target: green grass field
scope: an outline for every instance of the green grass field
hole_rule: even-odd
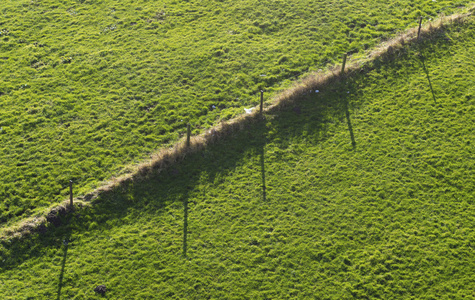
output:
[[[475,168],[473,138],[475,87],[474,38],[475,22],[472,16],[464,22],[443,28],[431,38],[405,48],[391,57],[378,59],[362,71],[312,92],[294,104],[251,124],[247,128],[194,155],[160,175],[152,175],[147,181],[131,181],[101,196],[93,206],[63,217],[63,225],[21,240],[1,241],[0,294],[6,299],[95,299],[93,289],[100,284],[107,285],[107,299],[372,299],[474,299],[475,270],[474,191]]]
[[[85,194],[103,181],[128,172],[131,166],[144,160],[154,151],[176,141],[185,132],[185,123],[190,122],[197,134],[222,119],[228,119],[243,112],[243,108],[257,105],[258,91],[264,88],[269,96],[290,84],[293,79],[307,72],[325,68],[340,60],[341,54],[348,51],[360,56],[363,51],[407,28],[416,26],[418,17],[423,16],[425,21],[440,14],[450,14],[471,1],[365,1],[254,1],[104,1],[2,0],[0,15],[0,220],[3,227],[60,202],[67,197],[69,180],[75,181],[75,195]]]

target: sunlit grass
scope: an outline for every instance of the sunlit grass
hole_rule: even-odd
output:
[[[359,53],[409,27],[416,26],[419,15],[428,20],[444,13],[448,14],[470,1],[398,1],[394,2],[366,1],[315,2],[311,1],[201,1],[197,2],[157,1],[59,1],[4,0],[0,9],[0,178],[0,219],[2,223],[34,214],[36,210],[58,203],[67,196],[69,179],[75,181],[75,195],[84,194],[103,181],[128,172],[128,166],[141,162],[157,149],[174,142],[185,132],[185,123],[190,122],[197,133],[223,119],[228,119],[259,103],[258,91],[264,88],[268,97],[300,75],[313,70],[323,69],[339,60],[343,52]]]
[[[63,218],[63,226],[19,240],[3,241],[1,251],[0,293],[5,299],[30,298],[65,298],[88,299],[96,297],[93,290],[98,284],[106,284],[108,298],[170,298],[285,299],[289,298],[354,299],[382,298],[447,299],[468,298],[473,294],[474,244],[474,150],[473,145],[474,103],[474,22],[472,18],[436,32],[434,37],[377,60],[361,72],[310,93],[290,106],[247,125],[245,129],[189,157],[185,161],[146,181],[132,180],[101,196],[93,206]]]

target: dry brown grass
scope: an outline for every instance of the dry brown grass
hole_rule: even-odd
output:
[[[208,145],[228,136],[237,131],[242,130],[249,124],[256,121],[261,115],[257,106],[251,114],[245,114],[230,120],[221,122],[217,125],[196,136],[191,137],[190,146],[186,146],[186,136],[179,140],[174,146],[160,150],[153,154],[149,160],[137,165],[128,168],[129,172],[126,174],[103,183],[100,187],[85,196],[75,199],[75,206],[87,206],[102,193],[107,192],[127,182],[146,179],[151,173],[159,173],[185,158],[189,154],[199,152]],[[353,72],[362,70],[370,62],[380,58],[388,58],[394,55],[406,45],[417,42],[417,35],[418,27],[414,27],[379,45],[367,53],[364,59],[352,60],[351,56],[348,58],[344,74],[341,73],[340,66],[333,66],[325,72],[314,72],[295,82],[293,86],[281,92],[265,104],[263,113],[270,113],[292,104],[311,90],[323,89],[336,80],[340,80],[344,76],[350,76]],[[46,215],[68,205],[69,200],[65,200],[62,204],[47,208],[42,213],[11,226],[0,230],[0,240],[16,237],[21,237],[29,234],[46,224]],[[420,39],[430,38],[436,31],[443,30],[444,26],[450,25],[454,23],[463,23],[475,10],[475,5],[466,9],[466,12],[449,16],[443,16],[436,20],[423,24],[420,35]]]

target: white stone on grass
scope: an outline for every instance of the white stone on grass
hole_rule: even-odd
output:
[[[248,108],[244,108],[244,109],[247,114],[251,114],[252,112],[255,108],[256,107],[254,107],[247,109]]]

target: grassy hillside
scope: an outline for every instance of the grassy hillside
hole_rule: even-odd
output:
[[[186,122],[191,122],[196,134],[220,119],[226,119],[244,111],[241,107],[255,105],[258,100],[257,92],[264,87],[270,94],[300,74],[325,67],[340,59],[342,52],[360,52],[406,28],[416,26],[419,15],[429,19],[441,14],[448,14],[471,1],[362,1],[154,1],[106,0],[100,1],[2,0],[0,11],[0,178],[0,221],[4,223],[12,218],[32,215],[36,209],[60,202],[68,194],[68,180],[74,180],[76,193],[83,194],[103,180],[127,172],[126,166],[139,162],[156,149],[176,140],[183,134]]]
[[[134,181],[103,195],[94,206],[62,219],[63,226],[35,234],[30,239],[3,241],[1,251],[0,293],[6,299],[64,298],[87,299],[95,298],[93,290],[99,283],[107,286],[106,298],[163,299],[199,299],[203,298],[250,299],[375,299],[475,299],[474,215],[475,171],[473,136],[475,89],[474,36],[475,22],[472,18],[442,30],[433,38],[407,48],[388,59],[382,57],[364,71],[310,93],[298,103],[252,124],[245,130],[195,155],[168,171],[142,182]]]

